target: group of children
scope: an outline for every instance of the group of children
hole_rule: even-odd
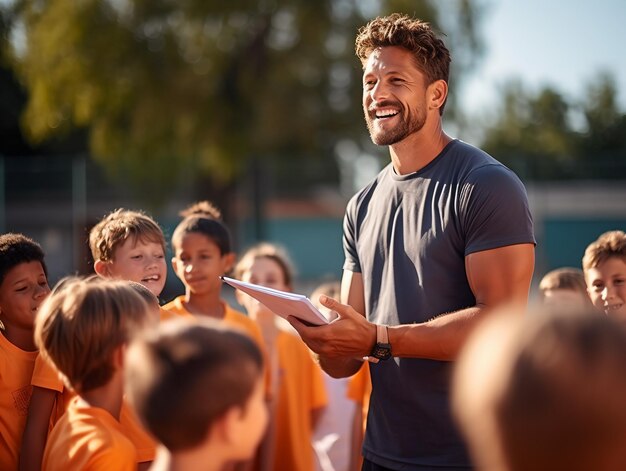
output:
[[[549,272],[540,280],[539,291],[541,301],[548,305],[558,305],[586,309],[592,306],[599,311],[626,322],[626,234],[622,231],[617,230],[607,232],[603,234],[586,248],[582,261],[582,268],[564,267]]]
[[[454,411],[478,471],[550,471],[557,470],[580,471],[621,471],[626,465],[626,268],[626,234],[622,231],[611,231],[603,234],[586,248],[582,262],[582,270],[571,268],[558,269],[545,275],[539,286],[541,303],[532,304],[526,317],[511,307],[501,308],[498,313],[487,317],[470,336],[456,364],[453,393]]]
[[[276,245],[264,243],[249,249],[237,262],[230,235],[218,209],[204,201],[186,209],[171,238],[174,271],[185,287],[185,293],[161,306],[158,298],[165,285],[167,269],[165,236],[158,224],[143,211],[115,210],[93,227],[89,237],[95,276],[63,278],[50,292],[43,250],[36,242],[21,234],[0,235],[0,470],[135,469],[179,469],[288,470],[297,471],[357,469],[371,386],[367,364],[351,380],[336,380],[324,375],[299,337],[265,306],[239,291],[236,298],[248,313],[239,312],[222,299],[220,275],[231,273],[238,279],[286,291],[293,290],[293,273],[287,255]],[[564,269],[547,274],[540,284],[541,297],[548,305],[593,307],[622,321],[626,320],[626,233],[612,230],[586,248],[582,270]],[[321,286],[312,296],[314,303],[320,293],[337,297],[338,283]],[[347,451],[340,457],[334,453],[340,448]]]
[[[251,248],[237,261],[230,235],[217,208],[205,201],[186,208],[171,238],[173,270],[186,288],[184,294],[160,306],[158,297],[166,284],[166,239],[159,224],[142,211],[114,210],[91,229],[89,237],[95,275],[62,279],[50,292],[43,251],[36,242],[21,234],[1,234],[0,238],[0,470],[135,469],[207,469],[312,471],[319,462],[314,452],[314,430],[329,401],[325,376],[306,347],[288,325],[252,298],[238,292],[237,299],[248,314],[237,311],[222,298],[220,276],[233,272],[239,279],[287,291],[293,288],[293,274],[288,257],[278,246],[265,243]],[[356,393],[356,401],[362,404],[364,393]],[[359,418],[358,435],[362,434]]]

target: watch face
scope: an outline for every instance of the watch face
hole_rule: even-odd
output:
[[[391,356],[391,346],[388,344],[375,344],[371,355],[372,356],[381,360],[386,360],[390,358]]]

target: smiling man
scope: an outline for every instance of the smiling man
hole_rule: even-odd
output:
[[[397,14],[371,21],[357,33],[356,52],[363,65],[363,108],[372,142],[389,147],[391,163],[349,202],[344,221],[344,245],[345,257],[341,302],[322,297],[321,302],[341,316],[328,326],[308,327],[294,319],[289,319],[308,346],[318,354],[321,366],[334,377],[349,376],[357,371],[365,355],[373,362],[370,369],[373,387],[363,451],[363,470],[458,470],[472,468],[463,445],[451,418],[449,400],[451,364],[472,328],[488,310],[504,303],[526,303],[534,266],[534,235],[525,189],[514,173],[482,151],[444,134],[441,116],[448,96],[449,50],[425,22]]]

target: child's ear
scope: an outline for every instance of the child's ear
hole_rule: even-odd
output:
[[[230,444],[236,443],[242,431],[241,430],[240,424],[243,417],[243,412],[241,408],[234,406],[228,409],[221,417],[218,422],[220,430],[225,441]]]
[[[114,350],[113,355],[113,364],[116,369],[122,369],[124,365],[126,348],[126,344],[122,344]]]
[[[233,267],[236,259],[236,255],[234,252],[230,252],[223,255],[222,258],[223,263],[224,273],[228,273]]]
[[[178,265],[179,261],[178,261],[177,257],[172,257],[171,262],[172,267],[174,271],[174,273],[178,274]]]
[[[110,273],[109,262],[107,262],[100,260],[96,260],[94,263],[94,270],[99,276],[104,277],[111,277]]]

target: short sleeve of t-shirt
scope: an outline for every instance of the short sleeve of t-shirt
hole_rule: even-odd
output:
[[[64,392],[64,387],[63,383],[54,367],[49,363],[39,354],[36,359],[31,381],[32,386],[35,386],[60,392]]]
[[[343,269],[346,270],[357,273],[361,273],[361,268],[356,247],[356,210],[359,194],[356,194],[349,202],[347,206],[343,221],[343,244],[345,259]]]
[[[460,212],[461,218],[461,225],[465,238],[465,255],[485,250],[512,245],[526,243],[534,243],[532,216],[528,206],[525,188],[517,176],[507,168],[501,165],[485,165],[474,170],[469,174],[461,190]]]

